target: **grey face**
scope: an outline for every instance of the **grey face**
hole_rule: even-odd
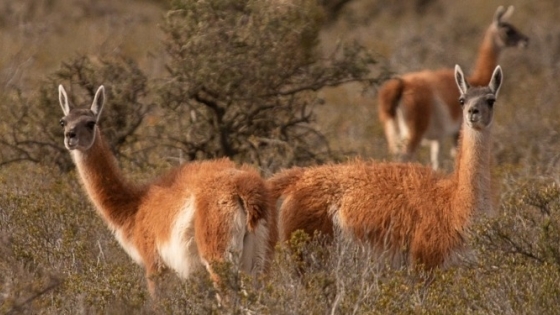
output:
[[[497,66],[493,73],[489,84],[485,87],[470,87],[460,67],[456,64],[455,71],[455,79],[460,92],[460,96],[459,101],[462,107],[463,111],[464,124],[469,127],[476,130],[481,130],[489,126],[492,122],[494,105],[503,80],[503,74],[500,66]]]
[[[72,150],[76,149],[82,151],[88,150],[92,145],[95,139],[96,117],[92,111],[88,109],[72,109],[68,114],[59,121],[64,130],[64,143],[67,149]]]
[[[495,13],[493,22],[496,32],[494,36],[495,43],[500,47],[527,47],[529,41],[528,37],[515,28],[512,24],[508,23],[507,21],[514,11],[514,7],[510,5],[507,9],[502,6],[497,8]]]
[[[89,149],[94,143],[97,132],[97,122],[103,107],[105,98],[104,87],[100,86],[97,91],[90,109],[71,109],[69,105],[67,94],[62,85],[59,85],[59,97],[60,105],[65,115],[60,121],[61,126],[64,128],[64,143],[67,149],[85,151]]]
[[[463,108],[464,122],[470,127],[477,130],[481,130],[487,127],[492,123],[493,117],[493,109],[496,97],[489,87],[478,87],[476,88],[470,88],[465,95],[461,95],[459,100]]]
[[[520,47],[524,48],[528,46],[529,38],[518,30],[512,25],[506,22],[499,22],[498,25],[498,39],[501,46],[508,47]]]

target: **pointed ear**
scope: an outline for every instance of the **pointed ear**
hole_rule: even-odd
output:
[[[70,109],[66,92],[62,84],[60,84],[58,89],[59,91],[59,102],[64,114],[64,115],[68,115]]]
[[[513,14],[514,8],[515,7],[510,5],[506,10],[503,6],[498,7],[495,13],[493,22],[497,24],[498,24],[503,21],[509,19],[509,17]]]
[[[498,24],[499,24],[500,21],[505,11],[504,7],[503,6],[499,6],[496,11],[493,18],[493,23]]]
[[[469,87],[469,85],[465,79],[465,77],[459,65],[456,65],[455,68],[455,78],[456,82],[461,94],[466,94]]]
[[[489,84],[489,88],[492,90],[496,97],[498,96],[498,93],[502,84],[503,80],[503,73],[501,67],[498,65],[493,72],[491,80]]]
[[[105,99],[105,92],[104,87],[102,84],[98,89],[94,97],[94,99],[90,109],[96,116],[97,121],[98,120],[104,105]]]
[[[506,21],[510,18],[514,11],[514,6],[512,5],[510,5],[507,9],[502,15],[500,19],[500,21]]]

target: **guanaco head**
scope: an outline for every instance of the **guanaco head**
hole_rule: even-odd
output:
[[[66,92],[62,85],[59,85],[59,101],[65,116],[60,120],[60,124],[64,129],[64,144],[68,150],[72,150],[76,149],[82,151],[86,151],[91,147],[95,140],[97,124],[105,99],[104,87],[100,86],[97,91],[90,109],[86,109],[70,108]]]
[[[498,65],[493,72],[491,80],[488,86],[482,87],[470,87],[466,80],[464,75],[459,65],[455,65],[455,76],[456,82],[461,94],[459,100],[463,110],[464,123],[471,128],[477,130],[481,130],[487,127],[492,123],[493,117],[493,107],[503,80],[503,75],[501,67]]]
[[[494,43],[500,48],[509,47],[516,47],[516,46],[524,48],[527,47],[529,40],[530,39],[511,24],[505,21],[512,15],[514,10],[514,6],[510,6],[506,9],[502,6],[500,6],[495,13],[493,22],[491,27],[492,27],[494,39]]]

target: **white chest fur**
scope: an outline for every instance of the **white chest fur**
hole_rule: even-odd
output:
[[[157,244],[157,248],[160,255],[165,264],[172,269],[177,272],[180,277],[187,278],[190,273],[203,266],[200,259],[194,233],[194,218],[195,212],[194,197],[187,199],[183,207],[180,209],[176,219],[170,230],[170,236],[167,242]]]
[[[124,237],[124,235],[121,229],[115,229],[114,233],[115,237],[121,246],[130,257],[138,264],[142,266],[144,264],[143,260],[136,247]]]

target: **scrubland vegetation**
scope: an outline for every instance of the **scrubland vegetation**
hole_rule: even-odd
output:
[[[255,1],[243,0],[193,1],[25,0],[0,3],[0,247],[0,314],[129,314],[133,313],[236,314],[396,314],[408,313],[447,314],[553,314],[560,302],[560,186],[559,178],[560,131],[560,38],[559,13],[554,2],[474,1],[453,3],[442,1],[349,1],[338,11],[323,11],[338,7],[335,0],[319,6],[310,1]],[[393,270],[375,262],[366,248],[340,240],[327,245],[298,234],[293,240],[296,253],[279,249],[267,275],[254,285],[229,265],[219,269],[225,280],[220,288],[214,288],[205,272],[185,282],[168,273],[157,307],[149,299],[142,270],[122,251],[84,193],[63,142],[56,85],[65,84],[74,104],[88,106],[99,84],[104,84],[108,91],[102,128],[127,175],[139,182],[187,160],[224,156],[258,167],[265,177],[284,167],[346,160],[358,156],[382,160],[389,158],[377,115],[376,92],[381,81],[390,75],[427,68],[451,67],[458,62],[466,72],[473,66],[480,40],[498,5],[516,5],[511,22],[531,38],[527,50],[508,49],[500,59],[505,78],[496,107],[493,164],[495,211],[476,215],[467,241],[471,248],[458,266],[434,272],[429,285],[407,270]],[[227,309],[217,307],[216,290],[230,297]],[[428,164],[428,149],[421,150],[419,160]],[[453,164],[447,154],[443,169],[450,171]]]

